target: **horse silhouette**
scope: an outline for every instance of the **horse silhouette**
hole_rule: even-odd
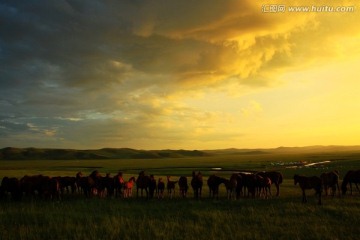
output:
[[[161,200],[164,196],[165,184],[162,178],[159,178],[158,180],[157,189],[158,196],[159,200],[161,197]]]
[[[218,199],[219,192],[219,188],[220,184],[224,183],[224,178],[218,177],[220,176],[213,175],[209,176],[207,182],[209,189],[209,196],[210,198],[214,198]]]
[[[233,196],[233,193],[236,193],[237,185],[237,178],[238,174],[235,173],[230,176],[230,179],[227,179],[223,178],[222,180],[225,185],[227,193],[227,198],[230,199],[237,196],[234,194]]]
[[[184,198],[185,198],[188,190],[188,186],[189,188],[187,178],[185,176],[181,176],[179,179],[178,183],[179,185],[180,195]]]
[[[137,193],[137,197],[139,197],[139,195],[138,193],[140,188],[141,192],[141,198],[143,195],[143,190],[145,190],[146,194],[146,198],[150,197],[149,196],[148,187],[149,189],[150,181],[150,177],[146,175],[144,171],[141,171],[139,174],[138,178],[136,180]]]
[[[1,188],[1,192],[4,197],[6,194],[10,194],[11,198],[14,200],[21,200],[22,194],[21,187],[19,179],[18,179],[14,177],[4,177],[2,180],[0,188]]]
[[[124,198],[127,198],[132,197],[132,189],[134,185],[135,181],[135,177],[132,177],[128,180],[130,181],[124,182]]]
[[[123,194],[123,189],[125,181],[124,181],[123,177],[123,173],[119,171],[118,174],[113,177],[114,185],[114,189],[115,195],[116,197],[124,195]]]
[[[154,175],[150,175],[149,188],[149,197],[152,198],[154,197],[155,189],[156,191],[156,185],[157,187],[156,181],[154,177]]]
[[[167,176],[167,187],[168,195],[171,199],[172,198],[175,192],[175,188],[176,184],[178,181],[174,181],[170,180],[170,176]]]
[[[283,181],[283,176],[280,172],[272,171],[266,172],[266,171],[264,172],[258,172],[257,174],[263,177],[267,177],[270,178],[271,182],[271,184],[275,184],[276,190],[277,190],[276,195],[277,196],[281,195],[280,194],[280,185]]]
[[[337,190],[340,196],[339,178],[339,172],[336,170],[333,171],[320,174],[321,181],[322,179],[323,188],[325,192],[325,196],[329,195],[328,194],[328,189],[329,187],[332,191],[333,198]]]
[[[316,176],[309,177],[297,175],[294,175],[294,183],[296,186],[298,182],[302,192],[302,202],[305,203],[307,202],[307,199],[305,194],[305,190],[308,189],[314,189],[319,197],[318,200],[318,204],[321,205],[322,184],[322,182],[320,178]]]
[[[269,194],[271,197],[271,192],[270,190],[272,182],[270,178],[265,176],[263,176],[256,174],[256,184],[258,192],[259,197],[261,197],[268,198]]]
[[[203,183],[203,179],[202,175],[200,171],[196,174],[195,171],[193,171],[192,176],[191,185],[193,189],[194,194],[194,198],[197,199],[201,198],[202,189]]]
[[[360,184],[360,170],[355,170],[357,171],[351,170],[349,171],[348,171],[343,179],[342,186],[341,185],[342,190],[342,194],[345,195],[347,191],[347,186],[349,183],[350,187],[350,193],[352,196],[352,184],[353,182],[360,193],[360,191],[358,185],[359,182]]]

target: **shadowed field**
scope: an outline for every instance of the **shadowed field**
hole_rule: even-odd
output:
[[[21,177],[25,175],[40,174],[52,176],[74,176],[79,170],[87,174],[96,169],[102,174],[109,173],[115,175],[119,170],[123,171],[126,179],[131,176],[137,176],[140,170],[145,170],[149,174],[154,174],[156,178],[171,175],[174,180],[181,175],[187,176],[190,182],[192,170],[201,170],[204,176],[203,198],[198,201],[193,199],[191,187],[185,200],[177,195],[173,200],[166,197],[161,200],[155,199],[149,200],[133,198],[129,199],[100,199],[96,197],[88,199],[81,195],[64,195],[61,201],[56,200],[26,199],[17,203],[7,199],[0,201],[0,225],[1,239],[355,239],[359,236],[360,210],[360,194],[355,190],[353,196],[335,197],[324,197],[322,206],[318,206],[313,191],[308,191],[308,204],[302,204],[300,187],[294,185],[292,178],[295,173],[305,175],[319,175],[323,172],[338,169],[342,178],[349,169],[360,169],[360,153],[356,151],[326,152],[280,152],[241,154],[237,152],[215,152],[205,157],[150,159],[92,160],[1,160],[0,176]],[[278,170],[284,175],[284,181],[280,188],[280,197],[272,197],[268,199],[260,199],[242,198],[238,200],[227,200],[224,186],[220,185],[220,200],[209,199],[206,178],[213,173],[229,178],[232,172],[241,170],[258,171]],[[316,163],[330,161],[325,164],[317,164],[304,168],[304,163]],[[212,168],[221,169],[221,171],[216,171]],[[276,192],[273,186],[272,193]]]

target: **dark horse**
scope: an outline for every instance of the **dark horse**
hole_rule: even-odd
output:
[[[224,183],[224,178],[218,177],[220,176],[212,175],[208,177],[207,183],[209,187],[209,196],[210,198],[214,198],[218,199],[219,189],[219,185],[223,183]]]
[[[277,190],[276,195],[277,196],[279,196],[280,192],[280,188],[279,190],[280,185],[283,181],[283,177],[281,173],[279,172],[274,171],[271,171],[267,172],[258,172],[257,175],[259,175],[265,178],[265,177],[270,178],[271,182],[271,184],[275,184],[276,190]],[[270,193],[271,195],[271,192]]]
[[[149,192],[148,189],[150,185],[151,180],[149,176],[145,175],[145,172],[143,171],[142,170],[139,174],[138,178],[136,180],[137,196],[138,198],[138,194],[139,188],[141,191],[141,196],[143,196],[143,190],[145,190],[146,194],[146,198],[150,197],[149,196]]]
[[[334,196],[336,191],[338,191],[340,196],[339,178],[339,172],[336,170],[333,171],[320,174],[320,178],[321,178],[325,193],[325,196],[329,195],[328,194],[328,189],[329,187],[332,191],[332,196]]]
[[[193,189],[194,194],[194,198],[197,199],[201,198],[202,188],[203,184],[203,180],[201,172],[198,172],[196,175],[195,171],[193,171],[192,176],[191,185]]]
[[[185,176],[181,176],[179,179],[178,184],[179,184],[180,194],[183,198],[185,198],[188,190],[188,182],[186,177]]]
[[[350,194],[352,194],[352,184],[353,182],[360,193],[360,191],[358,185],[359,182],[360,184],[360,170],[356,170],[356,171],[351,170],[349,171],[348,171],[343,180],[341,188],[342,190],[342,194],[345,195],[347,191],[347,185],[350,184]]]
[[[303,198],[302,196],[302,202],[305,203],[307,202],[307,199],[305,194],[305,190],[308,189],[314,189],[319,196],[318,204],[321,205],[321,200],[322,186],[322,182],[320,178],[316,176],[308,177],[296,175],[294,175],[294,183],[296,186],[298,182],[302,191]]]

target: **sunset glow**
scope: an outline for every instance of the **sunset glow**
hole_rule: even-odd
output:
[[[69,0],[36,2],[28,1],[1,1],[0,10],[0,147],[82,148],[125,147],[141,149],[169,149],[268,148],[282,146],[334,145],[360,145],[360,17],[358,1],[337,0],[297,1],[209,0],[197,1],[87,1],[83,3]],[[343,12],[324,12],[325,10],[291,12],[289,6],[328,6]],[[274,6],[285,6],[284,12],[274,12]],[[344,7],[353,7],[353,11],[345,12]]]

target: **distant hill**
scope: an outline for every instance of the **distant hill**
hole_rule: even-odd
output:
[[[0,149],[0,160],[69,160],[92,159],[150,159],[171,158],[194,157],[198,157],[214,155],[258,155],[278,153],[279,154],[289,154],[310,153],[343,152],[345,151],[360,152],[360,146],[308,146],[306,147],[282,147],[267,149],[238,149],[234,148],[211,150],[157,150],[139,150],[128,148],[105,148],[93,150],[58,149],[26,148],[15,148],[9,147]]]
[[[283,147],[263,149],[241,149],[233,148],[225,149],[209,150],[205,150],[203,151],[207,153],[213,155],[229,154],[236,155],[257,155],[261,154],[282,153],[308,153],[331,152],[337,152],[352,151],[356,151],[354,152],[360,151],[360,146],[339,146],[335,145],[327,146],[316,145],[316,146],[294,147]]]
[[[208,155],[205,152],[196,150],[138,150],[127,148],[106,148],[95,150],[85,150],[63,149],[52,149],[30,148],[16,148],[8,147],[6,148],[0,149],[0,160],[65,160],[88,159],[147,159],[170,158],[193,157],[199,157]]]

